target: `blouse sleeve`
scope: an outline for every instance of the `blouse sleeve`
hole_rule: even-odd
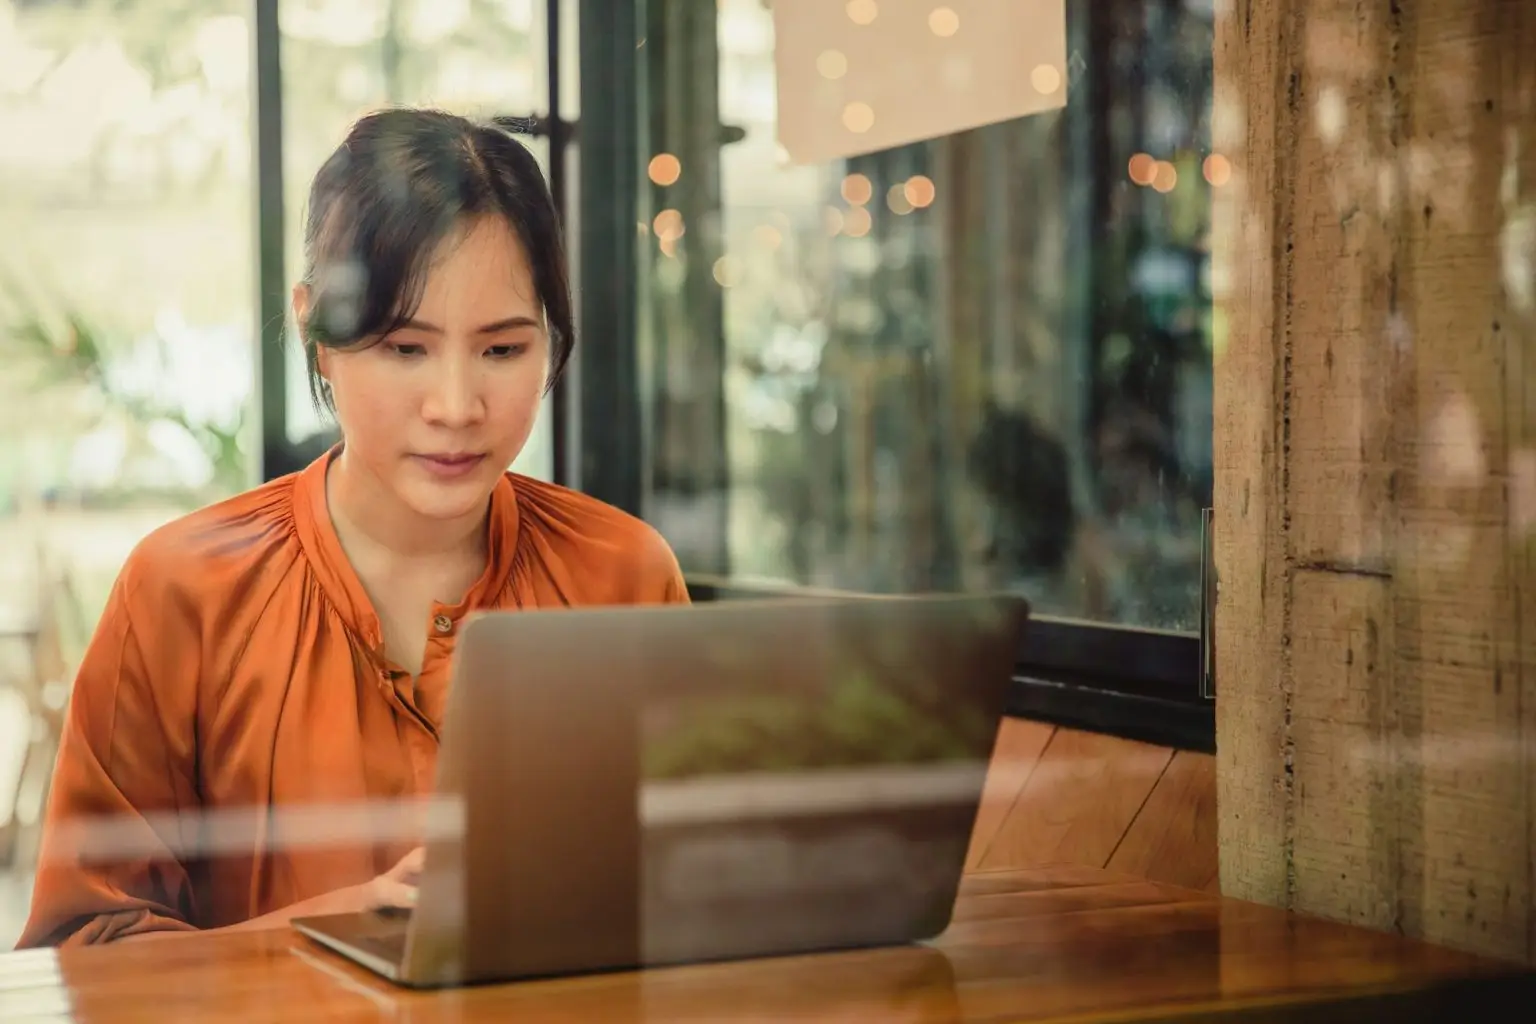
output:
[[[30,916],[18,947],[101,943],[147,931],[191,930],[198,918],[184,858],[198,826],[195,778],[195,687],[198,646],[196,631],[177,627],[176,603],[156,599],[135,584],[135,560],[131,557],[112,593],[79,668],[69,704],[49,797]],[[154,640],[146,641],[143,630],[154,620]]]
[[[648,553],[642,563],[641,576],[646,582],[642,603],[677,604],[691,604],[684,575],[674,552],[659,532],[646,525],[644,536],[644,549]]]

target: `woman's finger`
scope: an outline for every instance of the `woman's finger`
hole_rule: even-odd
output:
[[[424,862],[424,847],[416,847],[403,857],[385,876],[402,881],[420,875]]]
[[[367,897],[369,910],[386,909],[411,909],[417,904],[417,890],[415,886],[384,877],[375,880],[368,888]]]

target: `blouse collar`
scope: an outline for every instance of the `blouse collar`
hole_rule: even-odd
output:
[[[342,547],[329,512],[326,493],[326,479],[331,461],[342,450],[340,443],[296,474],[293,499],[294,520],[300,545],[321,588],[352,631],[359,635],[378,656],[383,657],[382,632],[379,617]],[[517,549],[519,518],[517,497],[509,474],[502,473],[491,493],[487,529],[487,559],[484,571],[457,605],[434,605],[434,614],[447,615],[456,623],[470,611],[494,606],[498,597],[510,583]]]

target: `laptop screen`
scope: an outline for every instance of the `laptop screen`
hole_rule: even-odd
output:
[[[921,933],[943,928],[959,879],[1001,711],[999,679],[978,662],[979,651],[961,646],[968,630],[941,625],[896,636],[868,633],[836,617],[804,622],[795,635],[768,651],[760,641],[734,646],[727,629],[717,644],[657,654],[648,667],[639,723],[642,931],[651,959],[682,957],[695,947],[794,946],[812,933],[834,946],[869,936]]]

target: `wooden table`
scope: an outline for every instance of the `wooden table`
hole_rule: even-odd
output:
[[[285,930],[211,937],[196,936],[63,952],[29,951],[0,955],[0,1022],[74,1021],[92,1024],[353,1021],[439,1022],[524,1021],[840,1021],[857,1022],[1214,1019],[1441,1020],[1449,1005],[1462,1020],[1496,1019],[1478,1004],[1491,998],[1512,1002],[1516,1019],[1526,1020],[1533,988],[1527,976],[1495,963],[1401,939],[1088,868],[1064,867],[969,875],[950,931],[931,947],[914,947],[668,969],[423,993],[395,989]]]

